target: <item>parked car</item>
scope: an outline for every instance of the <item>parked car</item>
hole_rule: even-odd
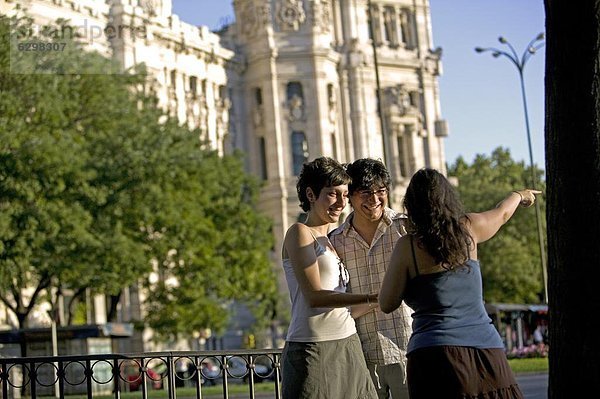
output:
[[[129,391],[138,391],[142,383],[142,372],[140,369],[140,365],[135,361],[128,361],[121,364],[121,374],[124,380],[126,381]],[[163,389],[163,376],[156,370],[150,367],[145,370],[146,376],[146,381],[148,386],[154,389]]]
[[[182,387],[189,385],[191,381],[195,381],[196,377],[194,373],[193,363],[192,359],[186,357],[176,358],[174,363],[175,369],[175,385],[177,388]],[[166,373],[167,369],[166,364],[164,366],[164,372],[161,368],[161,372]]]
[[[256,357],[254,361],[256,365],[257,364],[263,365],[267,369],[266,373],[260,372],[259,376],[267,380],[275,381],[276,375],[274,368],[274,364],[272,358],[267,355],[261,355]]]
[[[228,356],[227,358],[228,372],[231,377],[235,379],[239,379],[244,382],[248,382],[251,371],[248,367],[248,364],[246,360],[238,356]],[[258,363],[254,362],[254,382],[262,382],[269,377],[270,371],[268,367],[263,364]]]
[[[202,359],[201,366],[201,383],[208,385],[216,385],[219,380],[222,376],[221,369],[214,359],[210,357]]]

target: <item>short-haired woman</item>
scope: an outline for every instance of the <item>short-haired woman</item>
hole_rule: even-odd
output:
[[[297,189],[300,205],[307,214],[306,222],[293,224],[286,233],[282,251],[283,265],[292,303],[291,320],[282,357],[282,389],[284,398],[345,399],[378,398],[369,374],[356,330],[355,324],[348,307],[355,305],[371,306],[376,304],[377,294],[353,294],[345,292],[349,280],[347,270],[337,255],[327,236],[331,224],[337,222],[347,203],[349,176],[341,165],[331,158],[321,157],[304,165],[297,182]]]

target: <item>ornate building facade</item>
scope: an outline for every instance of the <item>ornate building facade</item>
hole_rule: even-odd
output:
[[[236,22],[216,33],[181,21],[172,11],[172,0],[0,0],[0,13],[27,13],[40,26],[61,18],[82,29],[84,41],[88,47],[116,60],[124,70],[144,62],[156,86],[160,103],[183,123],[199,128],[201,138],[223,154],[235,148],[245,151],[247,170],[264,181],[260,209],[274,221],[275,248],[273,255],[274,268],[280,269],[279,251],[286,229],[301,216],[295,189],[296,178],[304,162],[326,154],[345,163],[363,157],[379,158],[385,162],[393,178],[392,205],[399,210],[402,196],[412,173],[426,165],[445,171],[444,139],[448,129],[441,115],[438,82],[441,71],[440,50],[433,48],[429,0],[233,0]],[[131,291],[130,305],[139,307],[139,294]]]
[[[248,155],[248,169],[265,181],[262,198],[262,208],[275,222],[276,248],[280,248],[284,234],[288,227],[299,218],[300,211],[295,188],[296,178],[304,162],[322,155],[331,156],[343,162],[365,157],[379,158],[384,161],[391,173],[394,187],[392,205],[398,209],[409,178],[421,167],[428,166],[445,171],[444,138],[447,134],[447,125],[441,116],[438,85],[441,50],[433,49],[429,0],[233,0],[237,23],[228,27],[222,35],[224,45],[236,48],[236,73],[231,73],[228,86],[232,92],[234,115],[230,115],[233,145],[246,151]]]

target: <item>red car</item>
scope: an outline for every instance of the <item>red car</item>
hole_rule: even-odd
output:
[[[130,391],[138,391],[142,383],[142,372],[138,363],[133,361],[126,364],[121,364],[121,373]],[[146,368],[146,384],[154,389],[163,389],[163,376],[152,368]]]

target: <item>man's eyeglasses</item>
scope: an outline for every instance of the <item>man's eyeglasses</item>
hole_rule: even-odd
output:
[[[389,191],[385,188],[379,188],[381,189],[373,190],[361,190],[357,192],[360,198],[364,200],[368,199],[373,196],[371,195],[376,195],[377,197],[382,198],[386,197]]]

